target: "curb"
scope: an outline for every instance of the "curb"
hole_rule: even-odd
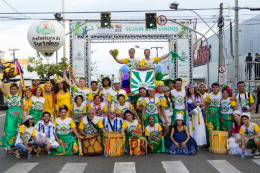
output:
[[[260,116],[256,117],[251,117],[251,119],[260,119]]]

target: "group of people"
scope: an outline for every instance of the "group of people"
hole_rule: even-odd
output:
[[[255,76],[255,80],[259,80],[260,78],[260,58],[258,53],[255,54],[255,58],[252,57],[251,53],[248,53],[248,54],[245,59],[244,61],[246,62],[245,69],[245,71],[247,79],[251,80],[252,74],[252,70],[254,70]]]
[[[221,92],[219,83],[212,83],[212,92],[207,93],[207,87],[203,82],[197,87],[190,83],[184,91],[181,78],[164,80],[164,84],[159,84],[157,89],[140,87],[138,96],[129,95],[121,87],[121,82],[118,78],[112,81],[107,77],[102,79],[102,87],[95,81],[91,82],[90,88],[86,88],[86,78],[80,78],[78,82],[72,74],[71,79],[75,82],[72,84],[63,71],[64,80],[60,75],[54,78],[55,83],[54,88],[49,81],[40,87],[40,79],[36,78],[32,79],[32,86],[26,89],[23,98],[22,86],[14,83],[10,83],[10,93],[4,89],[4,82],[0,84],[0,89],[7,100],[8,109],[6,114],[3,135],[1,139],[0,146],[5,147],[9,156],[12,152],[11,148],[16,147],[16,157],[20,158],[20,152],[30,154],[33,149],[38,157],[42,151],[42,146],[48,154],[59,155],[70,155],[80,153],[77,139],[81,139],[92,134],[114,132],[119,132],[125,136],[125,153],[130,151],[129,139],[136,131],[147,138],[148,152],[163,153],[177,155],[195,155],[201,145],[209,146],[209,131],[225,131],[229,133],[229,154],[248,155],[255,154],[254,158],[260,158],[260,140],[259,127],[255,124],[250,122],[250,112],[254,107],[254,101],[252,95],[245,91],[245,83],[239,81],[237,85],[239,92],[232,97],[230,88],[224,86]],[[130,58],[120,60],[114,57],[117,62],[126,64],[131,68],[146,70],[154,68],[154,64],[168,56],[169,54],[159,58],[150,58],[150,50],[145,49],[145,59],[141,61],[134,59],[134,49],[129,49]],[[71,88],[75,99],[71,99],[67,85]],[[114,54],[111,49],[110,54]]]

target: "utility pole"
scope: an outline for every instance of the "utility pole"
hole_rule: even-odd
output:
[[[230,54],[232,58],[234,58],[233,51],[233,40],[232,27],[232,23],[230,18]],[[233,61],[234,63],[234,60]]]
[[[222,29],[224,25],[223,22],[223,3],[220,3],[220,8],[219,21],[218,25],[219,29],[219,68],[222,64],[223,66],[223,31]],[[218,83],[219,81],[219,75],[218,77]],[[219,71],[218,76],[220,73]]]
[[[63,12],[63,23],[64,33],[65,31],[65,11],[64,4],[64,0],[62,0]],[[66,57],[66,46],[65,42],[66,44],[66,39],[64,40],[63,51],[63,57]]]
[[[235,64],[235,79],[234,84],[235,82],[235,87],[237,90],[236,84],[239,80],[239,25],[238,27],[239,21],[239,15],[238,0],[235,0],[235,58],[234,56]]]
[[[20,50],[18,49],[14,48],[16,49],[9,49],[9,51],[13,51],[13,53],[10,53],[13,55],[13,59],[15,59],[15,51],[16,51]]]

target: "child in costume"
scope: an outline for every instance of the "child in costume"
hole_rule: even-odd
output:
[[[106,131],[109,132],[121,132],[121,128],[123,121],[122,119],[118,117],[116,113],[115,106],[112,104],[108,114],[109,116],[105,118],[103,118],[103,124],[105,128]]]
[[[155,120],[153,116],[149,116],[148,118],[149,124],[145,129],[145,135],[147,138],[149,142],[148,148],[148,152],[160,153],[164,153],[165,152],[164,139],[162,136],[162,129],[160,124],[156,123],[155,124]]]
[[[159,123],[159,119],[161,119],[160,102],[159,98],[158,98],[154,96],[155,92],[156,91],[152,88],[151,87],[148,91],[148,97],[144,99],[143,106],[142,116],[144,120],[144,126],[150,125],[149,124],[147,117],[148,119],[148,116],[154,116],[155,120],[155,123]]]
[[[36,138],[34,124],[34,119],[31,115],[27,115],[24,120],[22,125],[20,126],[15,143],[16,151],[16,158],[20,158],[20,154],[19,151],[23,152],[24,153],[32,152],[32,147],[30,146],[38,146],[38,141]],[[31,141],[32,137],[34,141]]]
[[[197,151],[197,144],[195,140],[189,135],[188,129],[183,120],[184,119],[182,114],[177,114],[176,117],[176,122],[173,127],[171,131],[171,134],[166,136],[165,139],[166,154],[179,155],[195,155]]]
[[[21,98],[22,96],[22,86],[20,81],[19,88],[18,87],[16,83],[11,83],[10,88],[10,93],[5,90],[4,88],[4,84],[3,80],[0,86],[1,91],[5,97],[7,101],[8,110],[7,110],[5,118],[5,122],[4,126],[3,135],[0,142],[0,146],[2,147],[6,147],[7,153],[8,155],[12,155],[10,147],[13,147],[15,144],[16,135],[16,131],[18,127],[18,125],[24,118],[24,111],[21,111],[21,106],[23,106],[23,102]]]
[[[139,119],[139,121],[134,119],[134,115],[133,114],[130,110],[126,110],[124,114],[124,116],[126,119],[123,123],[121,130],[121,134],[124,136],[125,136],[126,143],[125,146],[125,152],[129,153],[129,138],[132,134],[132,131],[136,129],[140,130],[142,134],[141,126],[140,121]]]
[[[77,95],[74,100],[75,102],[76,103],[71,104],[70,111],[70,118],[72,118],[74,122],[75,123],[77,128],[78,128],[79,124],[83,117],[84,116],[83,111],[84,109],[85,111],[86,107],[85,103],[83,103],[83,96],[81,95]]]
[[[32,105],[30,113],[34,119],[34,121],[35,125],[37,121],[42,117],[42,113],[45,112],[44,103],[45,105],[45,98],[43,96],[43,92],[41,87],[36,87],[35,90],[34,96],[32,96]]]

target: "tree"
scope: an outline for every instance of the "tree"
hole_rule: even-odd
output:
[[[28,60],[27,70],[28,72],[32,72],[35,71],[39,77],[43,80],[50,80],[50,77],[56,74],[57,74],[61,73],[58,71],[68,66],[69,65],[66,58],[65,57],[61,58],[61,62],[58,63],[58,65],[54,64],[44,64],[43,61],[43,57],[40,56],[40,54],[37,54],[37,57],[29,57]]]

